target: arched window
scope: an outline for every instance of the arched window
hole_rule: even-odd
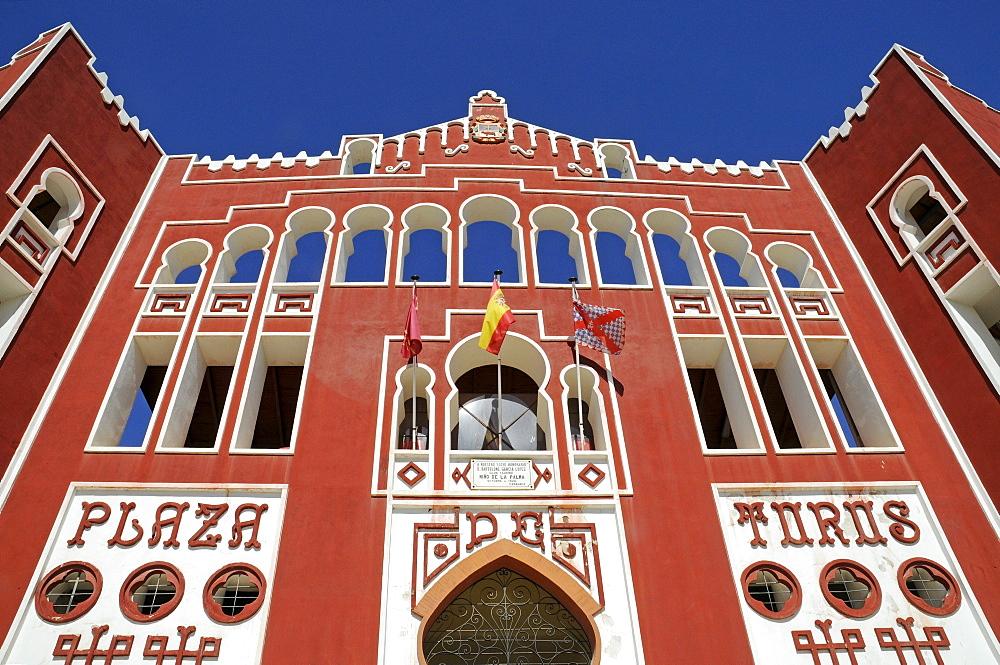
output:
[[[351,140],[346,146],[341,171],[341,175],[362,174],[373,174],[377,146],[374,140],[365,138]]]
[[[388,250],[390,239],[391,212],[383,206],[373,205],[355,207],[344,216],[344,229],[340,234],[340,241],[334,269],[335,281],[339,283],[365,283],[386,284],[388,280]]]
[[[602,207],[592,212],[589,220],[592,228],[591,235],[597,257],[597,263],[599,282],[602,286],[615,285],[633,285],[646,286],[650,283],[641,244],[635,230],[635,222],[625,211],[616,208]]]
[[[257,225],[248,225],[237,229],[228,236],[225,242],[227,248],[221,255],[213,283],[220,284],[228,283],[239,284],[256,283],[259,279],[265,256],[264,249],[271,243],[271,231],[265,227]]]
[[[205,263],[211,252],[210,246],[205,241],[192,239],[179,242],[171,246],[164,252],[162,263],[153,280],[154,284],[196,284],[199,280],[203,271]]]
[[[462,282],[487,283],[492,282],[494,270],[502,270],[501,283],[523,283],[523,264],[521,230],[517,223],[518,210],[510,200],[499,196],[484,195],[469,199],[461,207],[463,251],[462,256]]]
[[[501,568],[469,584],[424,631],[422,648],[426,665],[490,665],[498,663],[517,663],[521,665],[588,665],[592,662],[594,647],[586,631],[571,611],[542,586],[508,568]]]
[[[287,224],[288,231],[282,236],[274,277],[274,283],[314,283],[321,281],[327,246],[327,231],[332,227],[334,220],[331,212],[323,208],[310,207],[298,210],[289,217]]]
[[[766,288],[767,283],[757,258],[751,251],[750,241],[741,233],[733,229],[718,227],[707,231],[705,238],[712,251],[713,260],[723,285],[727,287],[737,287]]]
[[[589,282],[583,247],[582,237],[577,228],[577,220],[571,211],[561,206],[548,205],[539,207],[531,213],[532,239],[534,243],[534,262],[537,283],[567,285],[569,277],[577,277],[581,285]]]
[[[690,222],[677,211],[666,209],[651,210],[644,217],[645,224],[650,231],[650,238],[659,272],[665,286],[693,286],[706,287],[708,283],[695,239],[690,233]]]
[[[546,435],[538,421],[539,386],[528,374],[514,367],[503,366],[500,371],[500,392],[498,392],[498,368],[491,366],[479,366],[465,373],[455,382],[458,389],[458,422],[452,433],[452,448],[458,450],[546,450]]]
[[[75,181],[66,173],[57,169],[48,169],[42,177],[41,188],[35,193],[27,204],[27,208],[43,227],[64,243],[72,232],[73,222],[81,216],[83,211],[83,200],[82,193]]]
[[[634,168],[628,148],[620,144],[605,144],[600,146],[599,151],[606,178],[636,179]]]
[[[785,242],[777,242],[768,246],[765,252],[767,257],[775,267],[775,273],[782,287],[788,288],[824,289],[824,283],[820,274],[813,266],[813,260],[809,253],[797,245]]]
[[[602,395],[599,388],[600,381],[595,371],[589,367],[581,367],[578,373],[575,365],[563,369],[562,381],[565,388],[564,397],[570,434],[569,441],[570,448],[577,451],[608,450],[608,434]],[[577,380],[578,375],[580,387],[578,389]],[[580,425],[582,419],[582,432]]]
[[[430,405],[431,385],[434,379],[426,367],[417,365],[416,369],[412,363],[401,370],[397,376],[396,413],[396,434],[395,447],[404,450],[428,450],[431,438]]]
[[[400,282],[408,282],[411,275],[420,275],[422,284],[433,283],[447,283],[450,272],[449,248],[450,244],[449,216],[445,208],[432,204],[418,204],[405,211],[402,216],[403,230],[400,243],[401,271],[398,278]]]

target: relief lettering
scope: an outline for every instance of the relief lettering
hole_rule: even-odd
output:
[[[751,525],[754,537],[749,543],[751,547],[761,546],[766,547],[767,541],[761,538],[757,524],[759,522],[767,524],[769,518],[763,512],[764,502],[755,502],[751,504],[735,502],[734,507],[740,515],[736,523],[741,525],[749,521]]]
[[[130,547],[135,545],[142,537],[144,532],[138,520],[134,518],[131,521],[131,525],[135,532],[134,536],[127,540],[122,538],[123,532],[128,521],[129,516],[136,506],[135,502],[121,502],[120,506],[122,513],[116,533],[107,543],[109,547],[113,546]]]
[[[238,547],[242,540],[243,530],[251,528],[251,533],[244,545],[245,549],[260,549],[261,544],[257,539],[257,535],[262,515],[268,508],[268,504],[257,504],[247,503],[239,506],[235,511],[235,520],[232,530],[232,539],[227,542],[230,548]],[[242,520],[242,514],[248,510],[254,511],[254,517],[250,520]]]
[[[916,523],[906,517],[909,515],[910,511],[905,501],[894,500],[885,502],[883,509],[885,514],[895,522],[889,528],[890,533],[894,539],[903,544],[911,544],[916,542],[920,536],[920,528]],[[904,536],[905,526],[913,530],[912,536]],[[897,509],[899,512],[893,512],[892,509]]]
[[[194,548],[204,547],[215,548],[223,536],[217,533],[205,535],[207,530],[217,525],[221,518],[228,510],[228,504],[209,504],[199,503],[195,515],[197,517],[207,517],[203,525],[188,541],[189,547]]]
[[[107,503],[103,502],[91,502],[82,502],[83,513],[75,537],[67,541],[69,546],[79,545],[83,546],[85,542],[82,537],[84,531],[96,525],[104,524],[110,516],[111,510]],[[98,508],[104,511],[102,516],[98,517],[92,517],[92,512]]]
[[[839,524],[841,517],[841,513],[839,509],[835,504],[825,501],[815,503],[809,502],[806,506],[812,511],[815,516],[822,536],[818,542],[819,545],[830,544],[835,544],[834,539],[827,533],[827,528],[830,528],[843,545],[849,545],[849,540],[844,534],[842,529]],[[826,517],[822,516],[821,511],[824,509],[830,511],[830,515]]]
[[[158,544],[165,528],[172,527],[172,531],[170,536],[167,540],[163,541],[164,548],[175,547],[179,547],[180,543],[177,536],[183,512],[187,510],[191,505],[187,502],[180,504],[173,502],[167,502],[160,505],[156,512],[156,522],[153,524],[151,537],[147,541],[149,545],[154,546]],[[167,509],[171,509],[175,511],[174,516],[164,519],[163,511]]]
[[[866,544],[886,544],[887,538],[881,535],[874,516],[872,512],[873,503],[870,501],[857,501],[849,502],[845,501],[843,504],[844,508],[850,513],[857,531],[859,535],[855,542],[859,545]],[[871,535],[866,534],[858,513],[859,508],[866,514],[868,523],[872,531]]]
[[[782,546],[811,544],[815,541],[807,536],[800,515],[801,502],[771,502],[771,507],[778,515],[783,533],[783,537],[781,541]],[[785,513],[786,511],[790,511],[794,517],[798,533],[798,537],[792,537]]]

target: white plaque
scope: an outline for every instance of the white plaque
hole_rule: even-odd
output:
[[[534,489],[532,460],[508,460],[492,459],[490,460],[471,460],[471,489]]]

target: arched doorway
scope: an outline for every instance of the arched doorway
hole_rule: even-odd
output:
[[[544,587],[508,568],[502,567],[470,583],[446,606],[424,632],[422,646],[425,665],[591,665],[593,658],[593,646],[587,632],[571,612]]]

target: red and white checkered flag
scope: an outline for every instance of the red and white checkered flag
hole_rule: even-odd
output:
[[[623,349],[625,340],[625,316],[622,310],[585,304],[577,300],[573,300],[573,312],[576,342],[604,353],[615,355],[620,354]]]

